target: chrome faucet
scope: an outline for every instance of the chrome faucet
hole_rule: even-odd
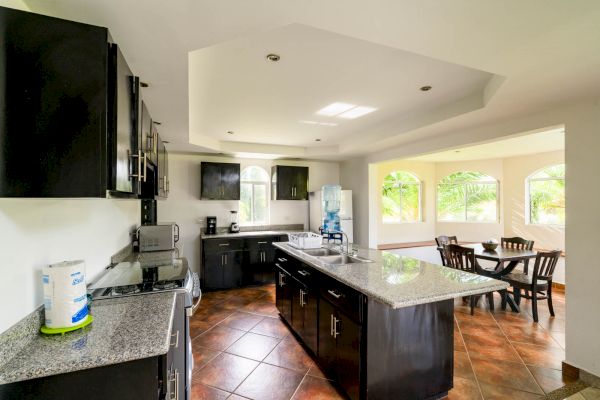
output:
[[[342,239],[340,245],[340,252],[342,252],[342,254],[346,254],[346,255],[350,254],[349,251],[349,239],[346,233],[342,231],[333,231],[332,233],[342,234]],[[344,239],[343,241],[344,236],[346,239],[346,250],[344,253],[343,247]]]

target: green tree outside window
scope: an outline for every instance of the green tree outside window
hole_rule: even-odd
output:
[[[492,177],[478,172],[466,171],[462,171],[451,174],[442,179],[438,185],[437,192],[437,215],[439,221],[452,222],[493,222],[497,221],[497,202],[498,182]]]
[[[405,171],[394,171],[387,175],[384,179],[382,190],[382,219],[384,223],[421,222],[421,183],[417,177],[410,173]]]
[[[533,224],[554,225],[565,225],[565,165],[561,164],[544,168],[527,178],[529,214],[529,223]]]

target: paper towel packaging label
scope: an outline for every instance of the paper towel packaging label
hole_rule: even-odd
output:
[[[77,261],[67,261],[51,265],[44,267],[42,280],[44,289],[45,325],[50,328],[62,328],[71,327],[80,323],[87,317],[88,312],[84,269],[86,268],[82,259]]]

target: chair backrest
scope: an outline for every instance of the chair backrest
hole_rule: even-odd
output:
[[[446,244],[443,245],[446,262],[446,266],[452,268],[474,273],[476,272],[474,248],[464,247],[457,244]]]
[[[512,249],[523,250],[532,250],[534,245],[534,241],[524,239],[520,237],[515,237],[507,238],[501,237],[501,247]]]
[[[538,280],[543,280],[552,281],[553,272],[562,253],[561,250],[553,250],[555,251],[543,252],[538,252],[535,261],[533,276],[533,282],[536,282]]]
[[[435,238],[436,243],[438,247],[443,247],[443,245],[448,244],[456,244],[458,243],[457,238],[456,236],[448,236],[442,235],[440,236]]]

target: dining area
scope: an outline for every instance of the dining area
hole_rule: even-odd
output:
[[[553,276],[557,265],[562,254],[561,250],[544,251],[534,249],[534,240],[529,240],[519,237],[502,237],[499,242],[495,240],[489,240],[481,243],[459,242],[457,236],[439,235],[435,240],[442,264],[447,267],[486,276],[505,281],[510,285],[510,289],[499,292],[502,310],[506,310],[507,306],[515,313],[521,312],[522,298],[530,301],[533,320],[536,324],[539,320],[539,307],[541,302],[547,303],[547,308],[551,317],[555,316],[553,300]],[[471,296],[462,300],[468,302],[472,314],[481,297],[485,297],[490,311],[494,313],[495,305],[493,293],[489,293],[484,296]]]

